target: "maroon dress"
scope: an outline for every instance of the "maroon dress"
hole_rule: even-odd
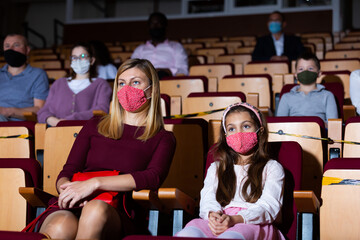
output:
[[[71,179],[74,173],[79,172],[85,172],[111,170],[118,170],[122,174],[131,174],[135,180],[136,186],[135,190],[148,189],[154,190],[158,189],[167,176],[175,150],[176,142],[173,133],[162,129],[153,137],[145,141],[135,139],[143,133],[145,127],[140,127],[124,124],[124,128],[122,138],[116,140],[105,137],[98,133],[97,126],[101,118],[94,117],[87,122],[82,129],[76,139],[73,146],[66,163],[59,175],[57,180],[63,177]],[[144,224],[134,223],[134,219],[125,219],[123,204],[119,204],[118,212],[125,226],[124,231],[128,233],[139,232],[139,226]],[[142,223],[145,219],[139,219],[139,209],[136,203],[131,202],[131,198],[127,198],[126,203],[126,208],[130,214],[135,215]]]

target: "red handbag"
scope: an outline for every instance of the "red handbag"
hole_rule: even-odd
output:
[[[119,171],[114,170],[112,171],[108,171],[86,172],[82,172],[84,173],[79,172],[74,174],[72,178],[72,182],[77,181],[83,181],[96,177],[114,176],[119,175]],[[93,199],[101,200],[111,205],[116,208],[118,203],[118,199],[116,197],[118,194],[118,192],[107,191],[103,191]],[[57,201],[51,205],[41,214],[25,227],[21,232],[33,232],[39,220],[44,214],[53,209],[58,209],[58,201]],[[127,215],[128,215],[130,219],[131,217],[128,213],[125,207],[125,194],[123,199],[124,209]]]
[[[97,177],[114,176],[119,175],[119,171],[114,170],[112,171],[107,171],[87,172],[79,172],[74,174],[71,181],[73,182],[76,181],[84,181],[92,178]],[[108,191],[104,191],[92,199],[101,200],[111,205],[116,208],[117,208],[118,200],[116,197],[118,194],[118,192]]]

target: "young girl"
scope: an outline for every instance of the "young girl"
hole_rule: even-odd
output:
[[[236,103],[228,107],[224,112],[222,120],[222,128],[218,142],[210,153],[214,156],[215,162],[209,167],[201,193],[200,210],[200,219],[195,219],[188,223],[176,236],[201,237],[210,237],[244,239],[284,239],[283,235],[271,224],[280,220],[283,197],[284,172],[282,167],[277,161],[269,159],[267,151],[268,130],[262,114],[254,107],[246,103]]]

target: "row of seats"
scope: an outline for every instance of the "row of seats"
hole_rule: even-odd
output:
[[[197,206],[199,198],[199,192],[201,188],[204,174],[205,158],[208,147],[208,128],[213,128],[212,133],[218,133],[219,122],[210,121],[209,126],[206,121],[199,119],[180,119],[178,120],[166,120],[166,129],[174,132],[177,139],[178,144],[173,163],[170,170],[169,175],[156,197],[150,197],[152,193],[148,191],[134,192],[134,198],[141,202],[153,200],[155,206],[160,203],[165,206],[164,209],[180,208],[188,212],[193,214],[195,206]],[[327,151],[323,147],[321,141],[274,134],[280,130],[286,133],[292,133],[319,137],[324,136],[324,128],[323,123],[315,118],[311,117],[298,118],[294,117],[286,118],[268,118],[270,134],[269,142],[286,141],[295,141],[299,143],[302,148],[301,164],[303,171],[300,183],[301,189],[314,191],[316,196],[320,197],[321,185],[321,179],[323,167],[323,154]],[[56,195],[55,184],[56,177],[66,159],[76,135],[81,128],[81,126],[60,126],[45,129],[44,156],[43,190]],[[33,199],[29,194],[38,190],[27,189],[23,194],[28,199]],[[33,205],[45,205],[45,200],[31,200]],[[15,163],[17,159],[1,159],[0,164],[10,162]],[[283,158],[293,165],[294,157],[288,157]],[[21,215],[16,214],[16,219],[21,220],[23,226],[26,218],[20,218]],[[1,230],[18,230],[22,228],[18,226],[12,229],[2,227]],[[0,176],[7,177],[13,171],[5,171]],[[284,151],[285,154],[294,154],[294,151]],[[13,223],[8,216],[6,224]],[[2,147],[9,138],[4,140],[0,145]],[[15,138],[15,139],[29,142],[30,140]],[[22,181],[21,186],[29,186]],[[9,195],[0,194],[8,199]],[[9,186],[2,186],[8,191]],[[18,196],[23,201],[22,206],[26,206],[26,203]],[[11,168],[22,168],[13,165]],[[67,122],[71,125],[75,122]],[[34,136],[36,142],[38,136]],[[33,182],[39,182],[39,180],[33,180]],[[6,214],[6,210],[0,212]],[[82,122],[76,124],[82,125]],[[66,121],[61,124],[66,124]],[[4,205],[8,207],[11,205]],[[14,213],[10,211],[11,215]]]
[[[231,64],[224,64],[222,65],[203,65],[193,66],[189,71],[195,75],[184,77],[165,77],[160,82],[160,89],[161,93],[169,95],[171,99],[171,114],[186,114],[213,110],[226,107],[230,100],[231,104],[239,98],[231,100],[230,96],[236,97],[239,91],[244,94],[243,99],[265,111],[274,111],[275,107],[275,98],[278,93],[280,97],[294,85],[294,80],[293,76],[277,74],[273,76],[266,74],[225,75],[227,73],[231,73]],[[329,91],[333,92],[337,100],[339,108],[339,116],[345,120],[352,116],[355,116],[355,108],[351,105],[344,105],[345,99],[349,98],[349,72],[340,71],[338,72],[325,72],[317,81],[323,83]],[[209,115],[207,119],[214,118],[220,119],[219,113],[215,115]],[[224,100],[221,104],[221,97],[227,96],[228,101]],[[201,96],[201,103],[197,102]],[[218,77],[213,76],[219,76],[220,80],[218,82]],[[203,76],[207,73],[208,77]],[[227,71],[221,71],[228,69]]]

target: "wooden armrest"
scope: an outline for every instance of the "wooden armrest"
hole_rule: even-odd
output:
[[[144,189],[146,190],[134,191],[132,193],[132,198],[144,207],[144,208],[149,209],[157,209],[160,211],[166,211],[165,207],[161,202],[158,197],[157,193],[155,191]]]
[[[337,140],[342,139],[342,119],[328,119],[328,138],[332,139],[333,140]],[[342,154],[342,144],[340,143],[329,143],[328,146],[328,160],[330,160],[330,148],[339,148],[340,152],[339,153],[341,158]]]
[[[24,116],[26,121],[32,121],[37,122],[37,114],[36,114],[32,112],[23,112],[23,116]]]
[[[294,198],[295,202],[298,212],[317,213],[320,206],[320,202],[316,196],[313,191],[294,191]]]
[[[107,115],[107,113],[101,110],[93,110],[93,116],[103,116]]]
[[[165,206],[166,208],[171,209],[182,209],[189,213],[191,215],[195,214],[194,213],[195,207],[195,200],[193,199],[189,196],[178,189],[174,188],[160,188],[158,191],[158,196],[161,201]]]
[[[44,146],[45,134],[47,126],[47,124],[45,123],[36,123],[35,126],[35,151],[40,150],[44,150]]]
[[[24,197],[31,206],[36,207],[48,207],[48,203],[50,199],[54,197],[54,195],[47,193],[40,189],[32,187],[20,187],[19,189],[19,193]]]
[[[170,110],[170,114],[173,115],[177,115],[181,114],[182,110],[181,112],[182,104],[182,100],[181,96],[171,96]]]
[[[218,78],[216,77],[208,77],[208,92],[217,92],[218,86]]]

